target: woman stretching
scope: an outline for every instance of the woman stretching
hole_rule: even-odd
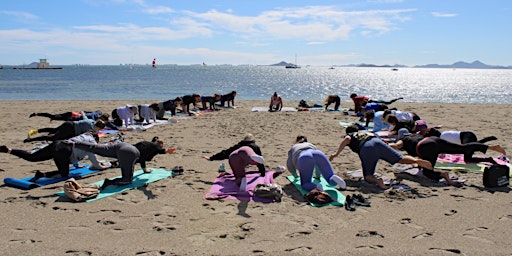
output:
[[[312,181],[313,174],[316,166],[327,182],[332,185],[339,185],[342,189],[346,188],[346,183],[342,178],[334,174],[333,168],[325,154],[321,151],[317,149],[315,145],[307,142],[307,138],[301,134],[296,137],[295,143],[288,152],[287,164],[287,168],[292,174],[296,178],[300,176],[302,190],[310,191],[316,188],[323,191],[322,185],[317,186]],[[296,174],[298,169],[300,175]]]
[[[421,167],[432,169],[432,164],[428,161],[415,158],[411,156],[405,156],[400,153],[378,138],[368,134],[364,131],[359,132],[358,127],[354,125],[346,127],[346,132],[347,134],[341,142],[336,153],[332,154],[329,159],[331,161],[340,154],[340,153],[347,145],[353,152],[358,153],[362,166],[364,178],[366,182],[377,184],[379,188],[384,189],[388,188],[384,183],[382,179],[374,176],[376,167],[379,160],[381,159],[391,164],[401,163],[402,164],[416,164]]]
[[[71,143],[77,148],[86,151],[94,153],[101,156],[118,159],[121,170],[122,177],[111,180],[106,179],[100,189],[103,189],[110,185],[114,185],[121,186],[131,184],[133,181],[134,168],[136,163],[140,163],[142,168],[145,173],[152,172],[146,169],[145,162],[150,160],[157,154],[166,154],[164,153],[172,154],[176,153],[176,148],[168,148],[167,150],[163,148],[163,142],[156,137],[155,136],[151,142],[140,142],[134,145],[128,143],[122,142],[111,144],[94,144],[83,142]]]
[[[434,136],[430,137],[425,137],[420,134],[409,134],[407,130],[401,129],[399,132],[399,140],[394,143],[390,143],[390,146],[397,149],[403,149],[410,155],[417,156],[430,162],[432,167],[432,168],[423,167],[423,174],[430,179],[437,180],[444,178],[449,185],[460,186],[460,184],[451,180],[448,172],[441,173],[434,171],[434,167],[437,160],[438,155],[442,153],[447,154],[463,154],[465,162],[487,162],[496,163],[492,157],[480,158],[476,158],[473,156],[474,152],[481,152],[485,154],[488,150],[496,151],[502,154],[506,157],[506,151],[499,145],[488,145],[477,142],[471,142],[463,144],[455,144]]]

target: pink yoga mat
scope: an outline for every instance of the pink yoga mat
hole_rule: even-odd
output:
[[[255,197],[253,194],[254,189],[257,184],[270,184],[275,183],[274,178],[281,174],[283,172],[277,172],[274,170],[268,170],[263,178],[258,171],[250,171],[246,172],[247,186],[247,191],[239,191],[239,187],[236,185],[235,178],[232,173],[227,172],[219,174],[219,176],[215,179],[214,183],[208,192],[206,193],[205,198],[208,200],[227,199],[231,199],[243,201],[252,201],[266,203],[270,203],[275,201],[270,199]]]

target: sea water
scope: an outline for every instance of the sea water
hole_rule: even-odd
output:
[[[61,69],[52,69],[42,70],[5,68],[0,70],[0,100],[145,100],[149,102],[169,99],[193,93],[204,95],[223,94],[237,90],[237,100],[268,100],[275,91],[286,100],[298,101],[303,99],[311,103],[321,102],[328,94],[337,94],[345,101],[350,101],[349,95],[353,93],[369,96],[374,99],[388,100],[402,96],[405,102],[474,103],[512,104],[512,70],[504,69],[445,69],[401,68],[395,72],[389,68],[347,67],[303,67],[299,69],[289,69],[273,66],[232,66],[228,65],[210,66],[191,66],[165,65],[154,68],[150,66],[138,66],[121,65],[117,66],[65,66]]]

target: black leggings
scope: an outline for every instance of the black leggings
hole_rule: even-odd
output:
[[[437,160],[439,154],[443,153],[446,154],[464,154],[464,161],[469,162],[482,162],[492,160],[492,157],[484,158],[474,158],[473,156],[474,152],[478,152],[487,153],[488,145],[482,143],[476,142],[472,142],[460,145],[449,142],[439,138],[440,137],[427,137],[418,144],[416,148],[419,157],[430,162],[434,167]],[[422,173],[427,177],[436,180],[440,180],[440,173],[433,170],[429,170],[424,168]]]
[[[32,138],[28,141],[50,141],[63,140],[71,138],[77,135],[75,133],[74,123],[71,121],[67,121],[55,128],[44,128],[38,129],[38,133],[43,132],[49,133],[49,135]]]
[[[55,141],[49,145],[33,153],[24,150],[14,149],[11,152],[11,154],[30,162],[39,162],[53,159],[57,167],[58,171],[52,172],[47,173],[46,176],[49,177],[54,175],[58,173],[63,177],[67,177],[69,174],[69,169],[70,159],[72,152],[72,145],[59,141]]]

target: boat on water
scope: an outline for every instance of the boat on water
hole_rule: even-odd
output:
[[[300,66],[296,64],[297,62],[297,57],[295,54],[295,62],[294,64],[287,64],[285,67],[285,68],[290,69],[295,69],[300,68]]]
[[[46,60],[48,59],[39,59],[39,62],[36,67],[28,67],[22,66],[24,67],[13,67],[13,69],[27,69],[31,70],[46,69],[62,69],[62,67],[50,67],[50,63]]]
[[[154,58],[152,62],[152,67],[155,68],[156,68],[156,58]]]
[[[393,68],[390,70],[394,71],[398,71],[398,68]]]

